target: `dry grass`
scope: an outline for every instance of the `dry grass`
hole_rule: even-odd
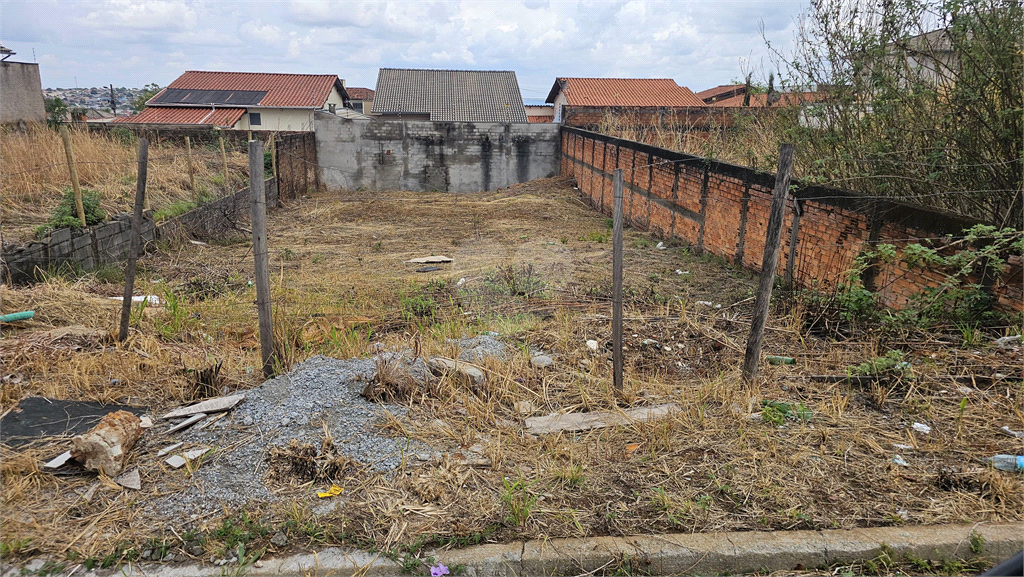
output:
[[[422,355],[458,356],[459,350],[449,339],[493,329],[516,348],[509,358],[482,361],[488,380],[481,388],[443,377],[419,389],[390,366],[379,384],[398,387],[410,410],[405,417],[385,416],[380,432],[449,448],[439,462],[407,463],[392,476],[376,475],[339,455],[332,440],[276,456],[288,465],[266,481],[287,499],[267,509],[253,503],[252,518],[309,546],[342,543],[414,555],[425,544],[458,546],[481,541],[687,531],[798,529],[1021,520],[1023,505],[1020,477],[982,467],[978,457],[1020,451],[1020,441],[997,434],[1001,425],[1022,429],[1024,395],[1019,381],[965,387],[947,375],[1020,375],[1021,354],[985,346],[964,349],[945,335],[871,335],[837,342],[806,330],[801,307],[779,307],[770,320],[765,353],[795,357],[797,365],[765,366],[755,386],[743,386],[737,376],[750,315],[753,277],[678,247],[659,252],[642,232],[626,233],[626,386],[620,394],[612,389],[609,358],[610,243],[588,240],[607,230],[603,217],[587,209],[565,182],[537,181],[496,193],[465,195],[393,193],[369,197],[321,195],[272,213],[269,234],[277,343],[284,368],[318,353],[345,359],[381,349],[412,349]],[[154,293],[180,296],[173,306],[142,311],[127,345],[113,345],[106,336],[115,326],[119,285],[54,279],[30,288],[2,288],[5,310],[37,309],[37,318],[20,329],[4,329],[3,374],[19,374],[20,383],[3,382],[3,410],[27,394],[146,403],[157,412],[196,394],[186,370],[224,361],[220,374],[230,390],[258,384],[259,353],[248,245],[184,246],[143,260]],[[39,472],[38,463],[53,452],[43,447],[15,450],[3,448],[3,543],[29,542],[21,554],[104,556],[113,551],[124,558],[148,540],[175,539],[127,507],[127,493],[104,489],[88,504],[76,493],[94,481]],[[533,437],[521,427],[526,416],[657,404],[674,402],[681,410],[660,421],[599,430]],[[902,351],[914,378],[896,378],[875,387],[809,380],[805,375],[840,374],[891,349]],[[160,469],[145,436],[131,459],[143,467],[142,502],[151,491],[181,489],[192,478]],[[766,400],[803,405],[814,417],[773,424],[749,419]],[[344,507],[319,515],[307,500],[329,479],[345,486]],[[215,533],[225,520],[213,517],[195,520],[193,529],[208,536],[206,551],[218,552],[227,542]],[[442,253],[456,260],[439,272],[419,273],[405,259]],[[529,365],[530,346],[556,356],[556,367],[542,371]],[[74,341],[54,340],[48,330],[79,325],[87,328]],[[912,422],[929,423],[931,435],[913,433]],[[515,286],[539,289],[510,291],[505,271],[513,270]],[[600,342],[597,354],[584,345],[588,338]],[[898,453],[911,464],[907,468],[892,463]],[[253,546],[267,546],[265,537],[253,537]]]
[[[0,179],[0,208],[4,215],[4,239],[9,242],[32,239],[34,227],[44,223],[61,199],[64,190],[71,187],[70,175],[62,140],[56,131],[42,127],[35,127],[25,132],[0,132],[0,145],[4,169]],[[224,187],[222,162],[219,150],[193,146],[193,159],[197,191],[190,190],[187,155],[184,146],[162,145],[150,143],[147,184],[147,208],[157,209],[178,202],[219,195],[244,185],[247,181],[248,160],[245,154],[234,150],[228,153],[229,175],[233,181]],[[110,215],[132,211],[136,188],[138,147],[136,143],[120,140],[114,136],[72,128],[70,136],[81,187],[101,194],[101,207]]]
[[[749,114],[737,113],[729,127],[712,124],[690,125],[671,119],[658,124],[643,123],[630,114],[606,114],[598,126],[598,131],[604,134],[645,143],[658,147],[771,172],[776,170],[779,147],[786,139],[786,131],[794,125],[790,117],[799,111],[788,109],[779,109],[770,114]],[[813,159],[805,159],[801,157],[794,166],[794,177],[802,177]]]

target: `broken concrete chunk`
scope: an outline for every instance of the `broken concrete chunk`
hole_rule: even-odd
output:
[[[530,362],[533,367],[537,368],[544,368],[551,367],[554,363],[553,359],[547,355],[539,355],[532,357]]]
[[[181,455],[174,455],[164,461],[174,469],[179,469],[188,462],[193,461],[209,453],[213,449],[200,449],[196,450],[188,451]]]
[[[233,396],[220,397],[206,400],[191,406],[179,408],[164,415],[163,419],[188,416],[200,413],[210,414],[229,410],[239,403],[245,398],[244,394],[231,395]]]
[[[435,256],[421,257],[415,258],[405,261],[406,263],[411,264],[418,264],[441,263],[450,263],[454,261],[449,257],[441,255],[437,255]]]
[[[107,414],[92,430],[82,435],[74,437],[72,441],[74,447],[71,452],[71,456],[84,464],[85,468],[111,476],[115,476],[122,472],[124,457],[141,435],[140,419],[132,413],[122,410]]]
[[[140,418],[140,427],[144,429],[151,428],[154,424],[152,420],[149,416],[144,416]]]
[[[176,443],[161,449],[157,454],[157,458],[162,457],[167,454],[181,447],[185,443],[181,442]]]
[[[457,361],[443,357],[433,357],[428,362],[428,366],[434,374],[440,376],[446,373],[458,375],[460,377],[469,381],[469,384],[479,386],[485,382],[485,375],[481,369],[471,364]]]
[[[114,482],[123,487],[134,490],[141,490],[141,480],[138,466],[131,470],[122,474],[114,479]]]
[[[166,431],[167,434],[173,433],[188,427],[207,417],[206,413],[198,413],[193,415],[180,423],[171,427],[171,428]]]
[[[523,415],[528,415],[534,413],[536,409],[532,402],[528,400],[519,400],[514,402],[513,406],[516,411]]]
[[[648,421],[657,419],[679,410],[677,405],[671,403],[652,407],[641,407],[614,412],[610,411],[599,411],[587,413],[556,414],[538,417],[531,417],[526,419],[526,431],[533,434],[543,434],[564,431],[579,431],[625,424],[637,421]]]
[[[71,459],[71,451],[66,451],[59,455],[43,465],[44,468],[52,469],[56,469],[62,467],[67,461]]]

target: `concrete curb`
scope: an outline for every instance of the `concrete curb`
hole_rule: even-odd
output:
[[[612,573],[621,566],[652,575],[710,575],[799,570],[875,559],[886,545],[897,560],[912,557],[935,561],[983,558],[995,564],[1024,549],[1024,523],[989,524],[865,528],[848,530],[687,534],[540,540],[477,546],[464,549],[427,553],[449,567],[464,566],[466,576],[573,575],[605,569]],[[402,565],[379,555],[336,547],[312,553],[265,560],[243,574],[258,577],[316,577],[356,575],[371,577],[401,574]],[[115,573],[126,576],[202,577],[236,573],[237,566],[159,564],[148,563],[119,568]],[[983,549],[979,555],[971,551],[971,534],[975,531],[983,537]]]

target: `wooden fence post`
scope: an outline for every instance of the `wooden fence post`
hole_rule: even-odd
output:
[[[60,133],[63,143],[67,159],[76,207],[77,214],[84,229],[87,225],[82,195],[79,183],[76,164],[74,158],[69,135],[66,125],[60,124]]]
[[[259,141],[248,141],[250,193],[252,204],[252,219],[253,251],[255,262],[255,280],[257,295],[258,320],[264,376],[269,377],[274,372],[273,359],[274,349],[272,315],[270,295],[268,254],[266,224],[266,203],[264,191],[264,176],[263,143]]]
[[[613,190],[614,197],[613,212],[613,318],[612,322],[613,342],[613,383],[616,391],[623,391],[623,367],[622,338],[623,324],[622,307],[623,231],[623,170],[617,167],[614,171]]]
[[[190,137],[186,136],[185,140],[186,146],[188,167],[190,183],[190,189],[192,192],[193,201],[197,199],[196,189],[194,175],[194,169],[193,160],[190,141]]]
[[[137,183],[137,187],[133,214],[131,224],[131,230],[129,254],[125,274],[125,286],[124,290],[118,339],[121,343],[127,338],[134,288],[134,280],[136,272],[136,265],[141,243],[141,229],[148,170],[148,140],[140,137],[139,141]]]
[[[763,260],[758,289],[755,298],[755,305],[750,334],[747,342],[742,370],[743,379],[748,382],[753,382],[757,375],[759,359],[765,326],[777,264],[785,206],[793,164],[795,146],[790,143],[785,143],[780,146],[778,171],[774,189],[767,228]]]
[[[218,132],[220,148],[222,155],[223,166],[224,186],[227,193],[230,193],[230,188],[228,166],[223,134],[223,130],[219,128]]]

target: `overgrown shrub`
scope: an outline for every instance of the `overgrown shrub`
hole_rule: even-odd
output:
[[[78,216],[74,192],[71,188],[65,188],[63,196],[59,204],[55,207],[45,225],[36,228],[37,236],[41,236],[52,230],[67,228],[78,229],[82,228],[81,222]],[[82,199],[86,220],[86,225],[90,226],[103,222],[106,218],[106,214],[100,207],[100,195],[93,191],[82,189]]]

